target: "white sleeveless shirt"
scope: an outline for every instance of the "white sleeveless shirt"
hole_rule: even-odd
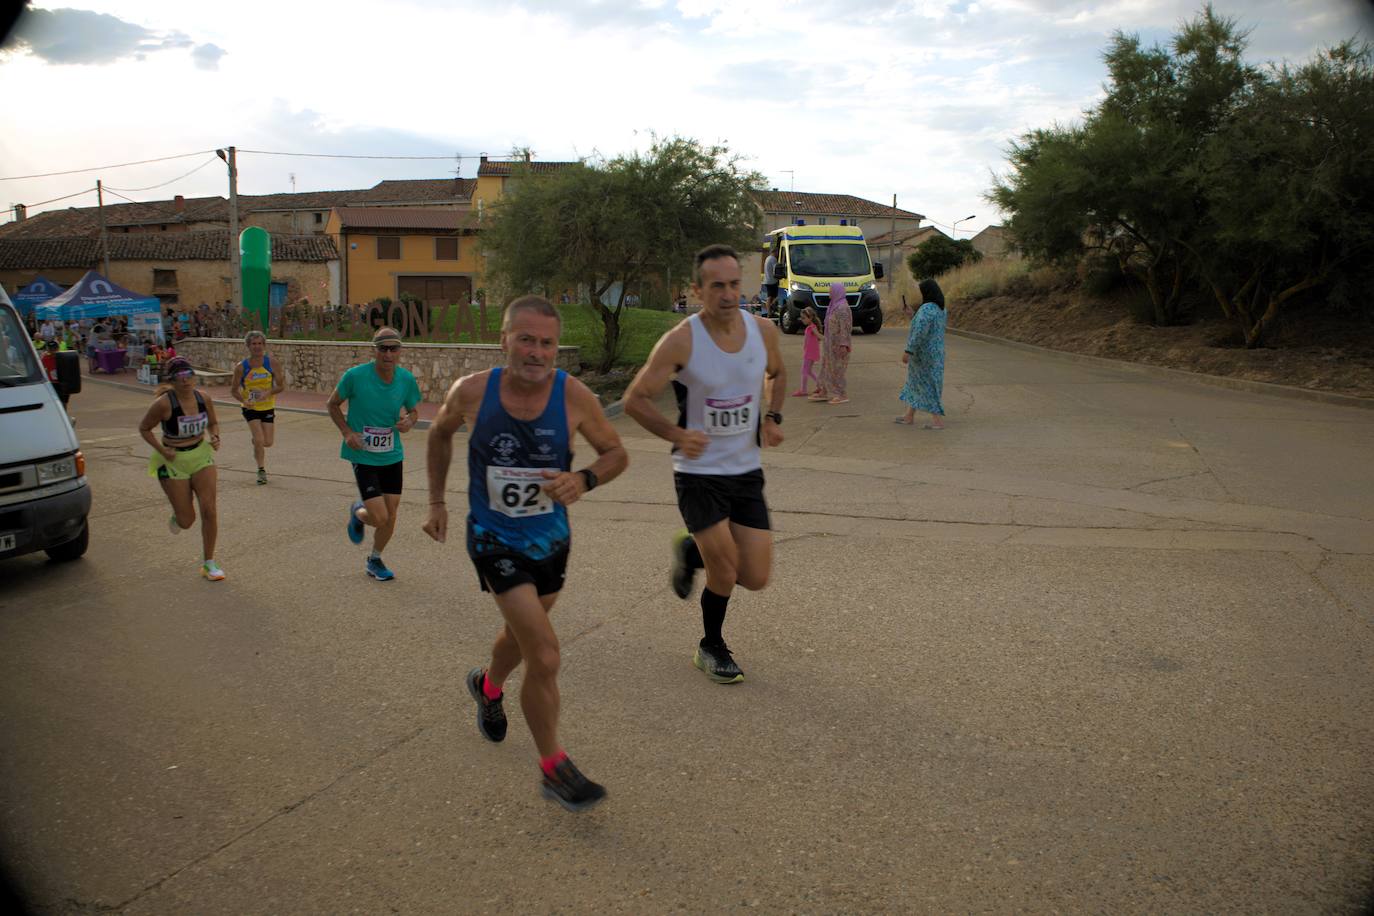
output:
[[[746,329],[744,345],[737,353],[726,353],[715,343],[697,314],[688,319],[692,337],[691,355],[673,383],[679,406],[679,428],[706,431],[710,441],[700,458],[688,459],[674,448],[672,458],[675,471],[688,474],[711,475],[735,475],[761,469],[761,461],[758,431],[765,407],[762,400],[767,354],[757,322],[751,315],[739,313]]]

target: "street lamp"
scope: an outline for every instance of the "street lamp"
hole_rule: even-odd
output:
[[[952,228],[952,237],[957,238],[957,229],[958,223],[970,220],[976,218],[976,215],[971,215],[954,221]]]

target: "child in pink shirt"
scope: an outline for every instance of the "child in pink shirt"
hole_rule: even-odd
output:
[[[801,319],[805,327],[804,334],[803,359],[798,391],[793,391],[792,396],[804,396],[808,394],[806,387],[807,378],[814,380],[819,391],[821,382],[813,367],[821,358],[818,314],[810,306],[802,311]]]

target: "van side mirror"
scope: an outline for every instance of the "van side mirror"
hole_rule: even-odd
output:
[[[57,388],[69,396],[80,393],[82,382],[80,356],[76,351],[60,351],[56,354]]]
[[[881,262],[875,262],[873,265],[873,271],[875,279],[882,279],[884,276],[884,269]]]
[[[773,274],[773,279],[778,280],[782,280],[786,279],[787,273],[786,265],[780,263],[775,266]]]

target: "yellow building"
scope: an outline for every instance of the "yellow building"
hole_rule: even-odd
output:
[[[475,213],[414,208],[344,207],[331,209],[324,233],[333,240],[341,258],[341,301],[362,304],[385,298],[396,302],[405,293],[433,307],[470,303],[483,281],[483,263],[476,236]]]

